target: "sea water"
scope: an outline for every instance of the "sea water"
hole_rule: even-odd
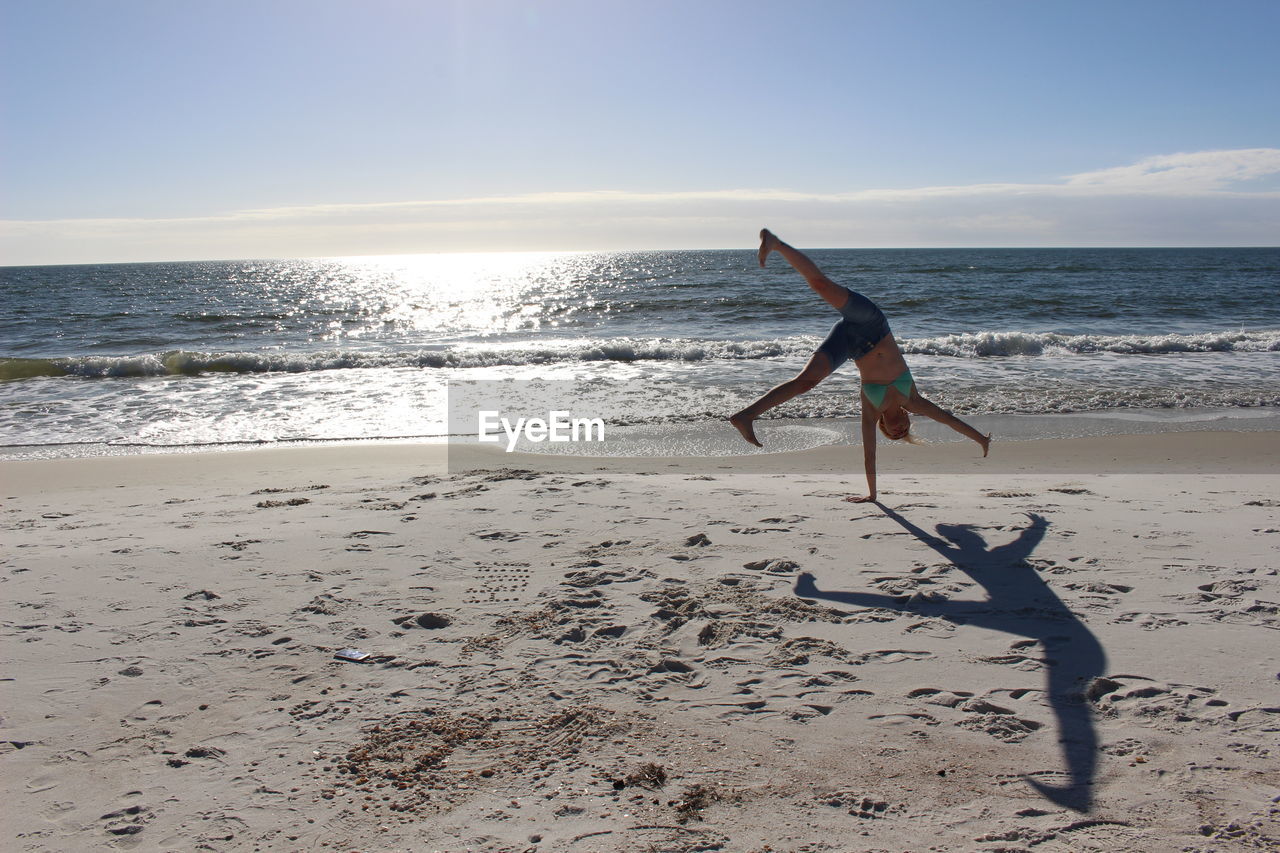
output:
[[[632,434],[631,453],[749,451],[722,419],[800,369],[838,318],[776,254],[762,270],[747,250],[455,255],[0,268],[0,455],[8,458],[205,448],[254,443],[439,439],[450,431],[444,406],[447,384],[475,380],[558,380],[570,409],[577,395],[604,402],[610,426]],[[809,253],[831,278],[870,297],[883,308],[924,395],[962,416],[1017,437],[1196,428],[1280,429],[1280,249],[815,250]],[[850,363],[813,391],[770,413],[774,450],[847,439],[838,424],[858,409],[857,371]]]

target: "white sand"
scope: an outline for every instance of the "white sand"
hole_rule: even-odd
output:
[[[840,501],[862,487],[856,447],[747,459],[579,460],[469,451],[444,474],[438,447],[379,446],[0,464],[4,662],[0,685],[3,834],[7,850],[397,850],[1060,851],[1277,849],[1280,784],[1280,433],[1204,434],[996,444],[985,463],[961,445],[882,453],[882,508]],[[373,654],[370,663],[340,663],[333,652],[351,646]]]

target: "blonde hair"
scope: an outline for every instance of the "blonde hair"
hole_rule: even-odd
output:
[[[904,441],[909,444],[914,445],[923,445],[927,443],[915,435],[910,428],[910,420],[908,414],[908,430],[906,434],[898,438],[895,438],[889,434],[885,425],[883,414],[876,421],[882,434],[890,440],[897,441]]]

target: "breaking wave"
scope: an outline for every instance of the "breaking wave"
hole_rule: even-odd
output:
[[[1155,355],[1177,353],[1280,352],[1280,330],[1213,332],[1188,335],[1173,334],[1157,335],[1067,335],[1054,333],[984,332],[902,341],[902,347],[905,353],[971,358],[1068,355],[1099,353],[1130,355]]]
[[[72,356],[57,358],[0,358],[0,381],[63,376],[92,378],[150,377],[212,373],[289,373],[362,368],[463,368],[609,361],[620,362],[666,361],[687,362],[808,357],[818,343],[815,337],[795,337],[776,340],[732,341],[681,339],[619,339],[602,343],[575,341],[515,344],[499,347],[462,345],[447,349],[377,352],[338,350],[310,352],[208,353],[179,350],[130,356]],[[967,359],[1062,356],[1098,353],[1125,355],[1157,355],[1181,353],[1280,352],[1280,330],[1154,335],[1072,335],[1020,332],[987,332],[902,340],[904,353]]]

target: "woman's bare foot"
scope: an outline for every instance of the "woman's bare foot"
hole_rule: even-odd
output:
[[[758,253],[758,262],[761,267],[765,267],[767,257],[777,246],[780,241],[774,234],[767,229],[762,229],[760,233],[761,244]]]
[[[987,457],[989,451],[989,447],[992,440],[991,434],[987,434],[978,442],[983,450],[983,458]]]
[[[762,447],[761,442],[755,437],[753,426],[754,418],[749,417],[742,412],[739,412],[728,419],[731,424],[737,429],[745,440],[758,447]]]

